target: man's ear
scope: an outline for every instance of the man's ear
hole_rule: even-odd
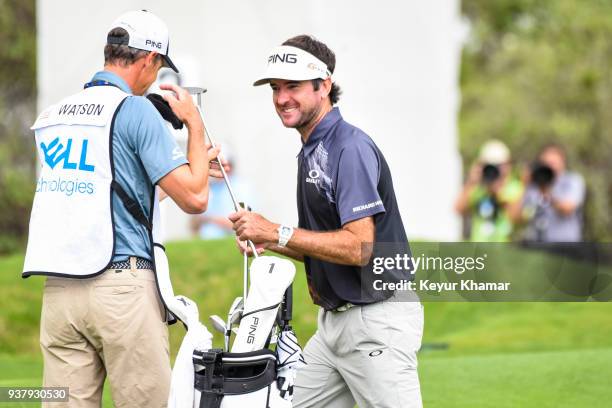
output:
[[[332,82],[331,77],[329,77],[324,80],[323,80],[322,84],[323,94],[323,98],[327,98],[329,95],[331,91],[332,86]]]
[[[159,57],[159,53],[152,51],[145,56],[145,61],[147,65],[155,65]]]

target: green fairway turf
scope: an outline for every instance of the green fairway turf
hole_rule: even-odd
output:
[[[423,350],[420,354],[420,374],[425,407],[609,407],[612,393],[608,383],[612,375],[612,303],[429,303],[424,306],[426,319]],[[17,385],[39,385],[42,368],[38,343],[38,329],[43,278],[37,277],[21,280],[22,255],[0,258],[0,386]],[[198,303],[203,323],[208,324],[207,317],[211,314],[225,315],[234,296],[242,295],[242,259],[236,252],[233,240],[207,242],[191,241],[168,244],[168,250],[175,292],[189,297]],[[303,345],[316,328],[316,309],[309,300],[302,266],[298,266],[294,290],[294,325]],[[174,356],[184,333],[183,325],[173,325],[171,329],[171,347]],[[215,333],[215,345],[221,345],[222,338]],[[107,394],[105,406],[112,406]]]
[[[610,407],[612,394],[609,381],[612,375],[612,348],[606,349],[547,352],[531,352],[496,354],[478,356],[474,355],[463,357],[428,357],[421,355],[420,362],[420,376],[425,407],[482,408],[494,407],[499,408],[533,407],[544,408],[575,408],[582,407],[599,408]]]
[[[579,407],[602,408],[609,407],[611,393],[608,380],[612,375],[612,348],[608,349],[547,352],[534,352],[444,357],[423,353],[420,357],[420,377],[425,407],[455,408],[517,407],[562,408]],[[0,356],[0,386],[40,386],[41,362],[36,358]],[[104,407],[112,407],[110,396],[106,393]],[[10,406],[2,403],[1,407]]]

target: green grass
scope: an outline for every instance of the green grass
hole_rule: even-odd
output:
[[[612,303],[514,303],[429,303],[425,305],[425,325],[424,342],[447,343],[449,347],[445,355],[488,354],[506,352],[566,350],[612,347]]]
[[[599,408],[610,407],[612,394],[609,383],[609,379],[612,372],[612,348],[604,349],[546,352],[531,352],[445,357],[420,357],[420,375],[425,407],[484,408],[494,407],[499,408],[533,407],[544,408]]]
[[[420,354],[420,373],[425,407],[609,407],[612,394],[608,379],[612,377],[612,303],[427,303],[425,307],[426,318],[423,350]],[[22,255],[0,258],[0,385],[39,385],[42,369],[38,341],[38,329],[43,279],[36,276],[23,281],[20,277]],[[224,315],[233,298],[242,294],[242,261],[232,240],[204,242],[191,241],[169,244],[168,249],[175,291],[197,301],[204,324],[209,314]],[[316,328],[316,309],[309,299],[302,266],[298,265],[298,272],[294,286],[294,325],[303,345]],[[171,348],[174,356],[184,333],[183,325],[173,325],[171,329]],[[221,346],[222,338],[215,333],[215,343]],[[109,395],[105,395],[105,406],[112,406]],[[441,346],[443,350],[434,350],[433,345]]]
[[[602,408],[609,407],[611,393],[608,380],[612,372],[612,348],[605,349],[547,352],[531,352],[441,357],[426,353],[420,356],[420,376],[425,407],[485,408],[492,407],[502,408],[529,407],[549,408],[578,407]],[[0,386],[38,386],[42,368],[40,360],[34,357],[0,356]],[[109,394],[105,392],[104,407],[111,407],[112,403]],[[33,404],[15,404],[14,407],[35,405]],[[12,405],[1,404],[7,407]]]

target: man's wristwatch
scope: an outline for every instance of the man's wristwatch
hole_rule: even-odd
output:
[[[293,227],[286,226],[284,225],[280,225],[277,230],[279,235],[278,242],[278,246],[281,247],[285,247],[292,236],[294,231]]]

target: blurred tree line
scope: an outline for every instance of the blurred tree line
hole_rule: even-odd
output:
[[[475,158],[482,143],[491,138],[497,138],[507,143],[513,152],[513,157],[518,164],[531,162],[543,144],[553,141],[563,144],[568,152],[570,169],[580,172],[585,178],[588,190],[586,208],[586,239],[608,241],[612,238],[612,66],[612,0],[462,0],[462,12],[469,21],[471,32],[463,53],[461,72],[462,105],[460,116],[460,145],[466,168]]]
[[[0,0],[0,254],[22,248],[27,232],[30,210],[34,191],[35,169],[35,154],[34,145],[29,127],[35,119],[36,101],[36,27],[35,0]]]

